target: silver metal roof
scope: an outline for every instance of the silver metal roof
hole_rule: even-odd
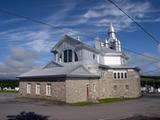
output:
[[[92,47],[84,43],[83,42],[73,38],[67,35],[65,35],[55,46],[51,49],[51,53],[52,52],[56,51],[59,46],[65,41],[69,41],[71,45],[72,43],[75,44],[76,48],[84,48],[88,50],[92,51],[96,53],[100,53],[100,51],[99,50]]]
[[[22,78],[35,77],[48,77],[65,76],[72,77],[70,76],[75,77],[73,76],[78,77],[99,77],[99,75],[98,74],[94,74],[88,71],[82,64],[78,63],[74,62],[76,63],[70,63],[64,64],[63,62],[63,66],[61,63],[60,65],[62,66],[57,65],[59,66],[56,66],[52,65],[52,67],[49,66],[49,67],[46,66],[42,68],[36,69],[34,69],[28,72],[22,74],[18,76],[18,78]],[[50,62],[50,64],[56,64],[54,63],[54,62]],[[55,63],[57,64],[59,63]]]

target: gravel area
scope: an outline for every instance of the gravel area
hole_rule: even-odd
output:
[[[45,117],[47,118],[41,120],[160,120],[158,117],[160,117],[160,96],[156,95],[157,96],[151,96],[143,97],[139,99],[122,102],[113,103],[107,104],[101,104],[85,106],[79,106],[59,105],[47,104],[44,102],[38,102],[33,100],[15,99],[16,94],[12,93],[11,94],[7,93],[6,94],[2,93],[0,93],[0,120],[8,120],[10,116],[11,117],[15,117],[16,115],[20,115],[25,113],[25,115],[32,115],[30,116],[40,115],[42,118]],[[157,119],[146,119],[149,118],[150,117],[157,117]]]

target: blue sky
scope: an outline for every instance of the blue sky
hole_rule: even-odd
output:
[[[44,65],[53,58],[52,53],[51,55],[50,50],[59,39],[65,34],[72,35],[70,36],[76,37],[79,35],[82,41],[93,46],[95,37],[99,36],[104,41],[107,37],[107,31],[109,23],[112,22],[116,29],[117,33],[117,38],[122,42],[122,47],[130,49],[149,56],[159,58],[160,56],[160,45],[157,44],[128,18],[120,11],[114,6],[106,0],[40,0],[0,0],[0,9],[4,9],[21,15],[27,16],[34,19],[40,20],[57,27],[62,28],[60,29],[52,28],[27,20],[13,16],[0,12],[0,69],[0,78],[14,77],[19,74],[23,72],[27,71],[35,67],[39,67],[42,65]],[[123,9],[139,23],[149,32],[152,34],[160,41],[160,36],[159,32],[160,28],[160,1],[158,0],[113,0]],[[129,58],[129,64],[132,65],[139,66],[153,62],[155,60],[139,56],[132,53],[128,53]],[[160,61],[152,65],[142,67],[142,72],[146,72],[152,70],[154,71],[160,67]],[[153,74],[159,74],[160,70],[151,73]]]

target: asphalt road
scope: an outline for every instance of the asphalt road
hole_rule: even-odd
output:
[[[123,118],[131,117],[135,115],[159,116],[160,116],[160,98],[159,96],[155,96],[143,97],[139,99],[127,101],[125,102],[120,102],[108,104],[102,104],[87,106],[83,106],[79,107],[79,106],[59,105],[47,104],[43,102],[39,102],[30,100],[19,100],[15,99],[16,94],[2,94],[1,92],[0,97],[0,120],[7,120],[7,116],[10,115],[16,115],[21,113],[22,112],[33,112],[40,115],[49,117],[48,120],[119,120]]]

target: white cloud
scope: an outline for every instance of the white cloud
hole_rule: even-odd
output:
[[[157,47],[159,54],[160,52],[160,44],[159,43]]]
[[[92,22],[93,20],[95,24],[93,24],[100,27],[107,26],[108,26],[109,22],[111,22],[112,21],[115,25],[118,31],[119,30],[124,30],[125,28],[132,27],[132,25],[133,21],[132,21],[117,8],[110,3],[108,2],[106,2],[102,4],[104,5],[100,5],[89,9],[83,16],[83,18],[89,20],[87,21],[91,21],[91,25],[93,22]],[[146,16],[146,14],[151,8],[151,6],[149,2],[143,2],[123,1],[118,1],[117,3],[122,9],[136,20],[143,19],[144,16]],[[98,19],[95,19],[96,18]]]
[[[143,74],[153,75],[157,75],[157,73],[160,73],[160,62],[158,57],[152,54],[148,53],[142,53],[144,54],[141,54],[145,56],[138,55],[131,53],[129,53],[127,52],[129,58],[128,63],[129,65],[134,66],[135,66],[141,69],[141,74],[145,75]],[[148,72],[151,71],[153,72]]]
[[[4,21],[1,20],[1,24],[10,24],[23,21],[26,19],[20,18],[11,18],[13,19],[4,20],[6,21],[2,20]]]
[[[37,60],[38,58],[37,53],[33,51],[24,49],[25,48],[12,48],[11,51],[10,55],[7,57],[3,63],[0,63],[0,77],[3,78],[14,78],[18,75],[29,70],[34,67],[38,66]]]
[[[11,55],[7,57],[4,63],[0,63],[0,76],[8,73],[14,75],[21,72],[32,68],[36,64],[34,56],[30,55],[27,49],[33,53],[38,52],[38,54],[44,53],[48,53],[52,47],[60,38],[63,34],[68,34],[75,37],[79,34],[82,41],[85,35],[89,35],[89,32],[93,34],[101,31],[105,32],[104,27],[107,27],[110,21],[112,21],[117,30],[135,30],[135,26],[133,26],[132,21],[128,18],[119,10],[108,2],[107,1],[100,4],[96,4],[93,6],[87,6],[87,8],[83,9],[85,11],[75,14],[77,15],[71,15],[70,12],[76,10],[76,2],[66,4],[61,8],[55,12],[49,17],[44,19],[49,23],[61,28],[63,29],[51,29],[42,25],[31,26],[27,26],[19,28],[3,31],[0,32],[1,40],[4,40],[9,48],[16,48],[11,50],[12,51]],[[131,16],[138,22],[160,22],[160,18],[155,17],[153,20],[152,14],[155,13],[160,12],[160,10],[156,10],[152,8],[151,4],[148,2],[143,2],[139,1],[137,2],[129,0],[123,1],[125,0],[116,0],[117,4],[121,7]],[[14,18],[3,22],[7,23],[14,23],[23,20],[23,19]],[[137,64],[143,63],[144,58],[139,58],[131,56],[131,60],[132,58],[134,63],[134,61],[141,61]],[[89,41],[85,41],[90,44],[93,44],[93,39]],[[16,49],[17,45],[22,47],[25,49]],[[145,60],[146,63],[153,61],[151,60]],[[31,60],[24,56],[25,53]],[[83,30],[80,28],[84,26],[86,28]],[[159,64],[155,64],[155,67],[159,66]],[[87,26],[91,25],[92,29]],[[160,48],[158,45],[158,49],[160,52]],[[19,69],[16,72],[15,69],[17,68]],[[150,68],[146,68],[146,70],[148,69]]]

